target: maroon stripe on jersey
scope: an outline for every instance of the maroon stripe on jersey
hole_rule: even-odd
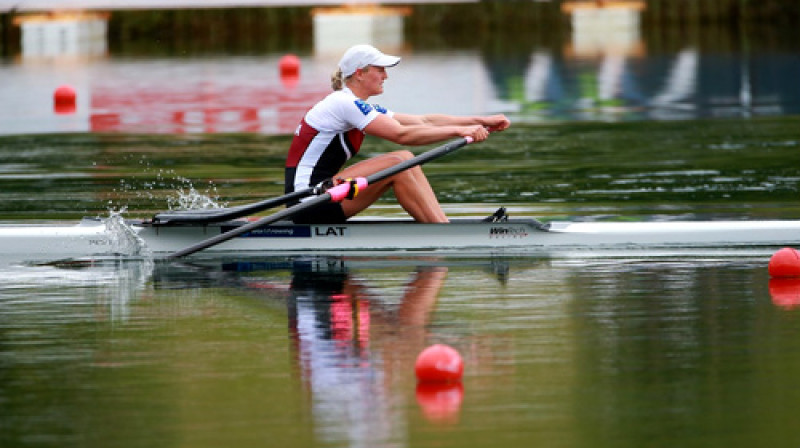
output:
[[[351,156],[357,154],[360,148],[365,137],[365,133],[358,129],[352,129],[346,132],[345,137],[349,147],[352,152]]]
[[[286,162],[286,167],[292,168],[297,166],[300,160],[314,138],[320,132],[315,129],[306,123],[305,119],[302,119],[300,125],[299,131],[294,135]]]

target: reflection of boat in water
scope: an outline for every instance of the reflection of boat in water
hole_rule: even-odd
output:
[[[397,255],[381,257],[350,255],[233,256],[222,255],[197,258],[182,262],[157,262],[152,270],[152,278],[154,286],[161,289],[178,289],[227,286],[277,293],[286,297],[295,283],[290,279],[298,279],[297,286],[311,281],[323,290],[332,288],[325,284],[357,273],[361,276],[366,273],[396,272],[444,268],[467,268],[482,270],[497,280],[499,284],[505,284],[512,265],[530,267],[539,264],[541,259],[528,259],[500,257],[479,257],[428,254],[419,256],[411,255]]]

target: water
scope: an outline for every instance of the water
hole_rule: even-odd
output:
[[[114,445],[280,446],[463,446],[530,445],[567,446],[714,445],[751,446],[767,439],[784,446],[798,443],[799,436],[787,419],[798,397],[793,383],[798,367],[797,307],[773,302],[764,265],[765,255],[650,257],[554,259],[390,256],[385,258],[331,257],[201,259],[185,265],[136,261],[4,269],[2,287],[3,445]],[[416,386],[412,367],[417,353],[431,343],[447,343],[461,351],[466,367],[462,386],[442,391],[429,391]]]
[[[38,265],[0,261],[0,446],[90,446],[479,447],[799,446],[800,436],[792,420],[798,400],[800,283],[770,279],[766,268],[772,249],[602,253],[587,251],[559,255],[398,253],[375,256],[203,256],[172,264],[152,259],[132,240],[133,256],[102,260],[58,260]],[[513,216],[581,220],[794,219],[798,217],[796,49],[774,29],[673,28],[640,30],[647,52],[571,57],[581,36],[511,23],[507,31],[476,27],[473,34],[433,33],[413,20],[401,50],[405,61],[389,78],[399,107],[470,113],[505,111],[515,118],[511,129],[424,167],[450,216],[484,216],[505,205]],[[0,64],[0,219],[4,222],[74,221],[85,215],[142,218],[172,207],[212,207],[258,200],[282,193],[282,164],[297,115],[324,90],[332,62],[304,40],[207,49],[186,42],[213,42],[212,33],[192,41],[112,41],[105,57],[19,57]],[[416,354],[431,343],[449,343],[463,355],[466,370],[461,385],[433,388],[417,386],[413,369]],[[64,81],[77,85],[79,102],[75,115],[53,113],[51,90]],[[304,66],[299,83],[288,89],[274,67],[287,51],[299,52]],[[389,197],[368,212],[381,217],[405,216]],[[439,11],[414,20],[458,20]],[[368,140],[365,155],[393,147]],[[130,22],[112,21],[129,32]]]

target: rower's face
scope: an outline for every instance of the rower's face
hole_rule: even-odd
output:
[[[370,96],[383,93],[383,83],[388,77],[385,67],[373,66],[369,66],[363,69],[360,69],[361,73],[361,79],[363,87],[368,91]]]

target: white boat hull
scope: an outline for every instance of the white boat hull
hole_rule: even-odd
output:
[[[461,220],[446,224],[421,224],[408,221],[355,221],[339,225],[299,225],[281,224],[269,226],[209,248],[201,252],[303,252],[461,250],[481,250],[550,251],[558,249],[613,250],[630,250],[640,248],[705,248],[778,247],[800,245],[800,221],[768,221],[596,222],[553,222],[544,230],[536,220],[521,219],[495,223],[474,220]],[[231,228],[236,222],[206,225],[154,226],[139,222],[130,222],[125,226],[109,226],[107,220],[87,219],[76,225],[0,225],[0,253],[7,257],[30,260],[119,255],[165,255],[193,245]]]

